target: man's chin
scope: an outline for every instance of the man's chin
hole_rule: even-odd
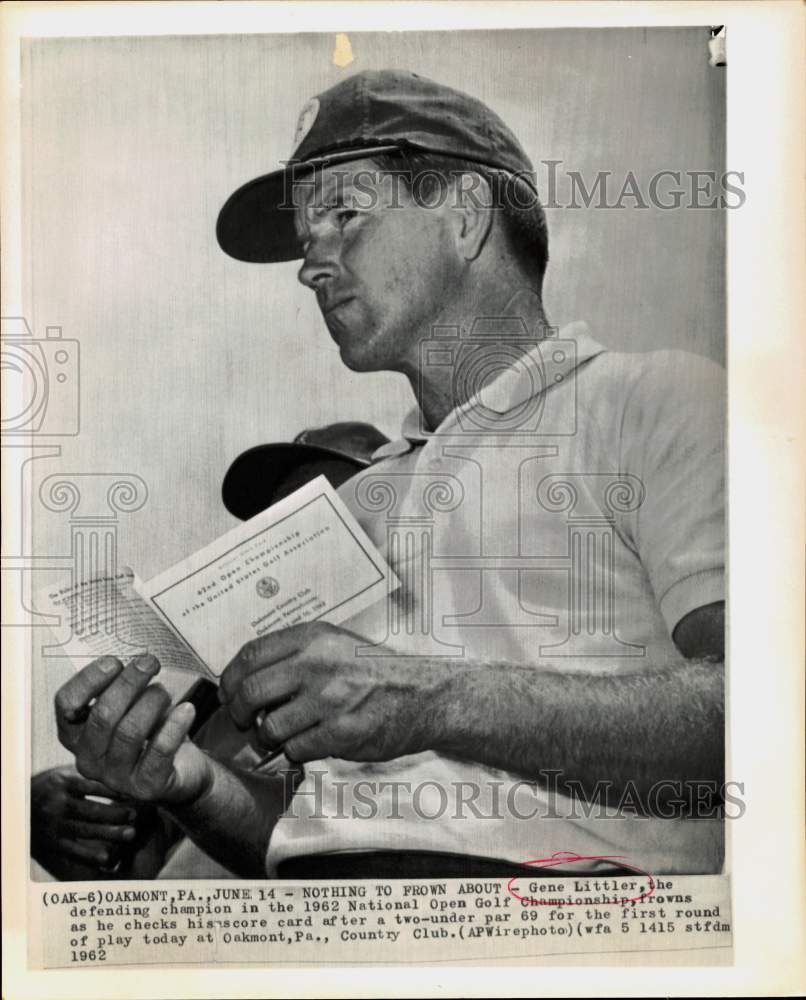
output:
[[[349,370],[357,372],[369,372],[387,370],[377,349],[373,350],[373,345],[376,339],[374,330],[369,326],[355,324],[349,330],[345,324],[331,316],[330,323],[326,321],[331,338],[339,348],[341,361]]]
[[[338,347],[342,363],[350,370],[359,372],[373,370],[372,366],[368,365],[369,359],[366,352],[362,349],[365,345],[361,342],[359,337],[353,332],[349,332],[340,327],[339,328],[329,327],[331,337]]]
[[[352,371],[357,372],[366,372],[378,370],[377,366],[372,361],[372,359],[360,353],[350,349],[348,345],[339,345],[340,355],[343,364]]]

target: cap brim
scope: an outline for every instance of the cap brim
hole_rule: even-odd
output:
[[[260,263],[281,262],[302,259],[303,253],[294,228],[294,206],[291,187],[295,181],[311,172],[334,163],[345,162],[399,150],[404,143],[396,143],[335,150],[318,157],[291,164],[287,167],[256,178],[236,190],[228,199],[219,213],[216,229],[217,242],[229,256],[245,262]]]
[[[280,170],[255,179],[235,191],[225,203],[219,214],[216,229],[217,240],[223,250],[231,257],[246,262],[263,263],[289,261],[301,258],[303,254],[294,229],[294,211],[290,199],[290,171]]]
[[[370,463],[336,450],[298,443],[276,443],[257,446],[246,451],[235,459],[226,474],[222,486],[222,499],[228,511],[243,520],[248,520],[272,504],[278,486],[301,464],[329,460],[342,461],[355,467],[356,471],[368,468]]]

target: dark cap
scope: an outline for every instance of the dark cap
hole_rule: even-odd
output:
[[[272,443],[254,447],[244,452],[235,459],[227,472],[222,485],[222,499],[228,511],[243,520],[251,518],[275,502],[278,489],[303,465],[328,461],[336,461],[348,464],[348,474],[340,481],[345,481],[350,475],[370,466],[373,453],[390,440],[371,424],[360,422],[340,422],[303,431],[291,442]]]
[[[410,72],[383,70],[355,74],[307,102],[300,115],[294,140],[294,153],[285,167],[252,180],[234,192],[222,208],[217,222],[217,239],[225,253],[247,262],[275,262],[298,259],[303,255],[295,233],[291,182],[319,167],[381,154],[409,150],[456,157],[518,175],[534,189],[534,168],[514,134],[493,111],[477,99]]]

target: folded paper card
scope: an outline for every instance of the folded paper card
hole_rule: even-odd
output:
[[[37,609],[58,617],[71,634],[69,643],[61,648],[81,666],[99,655],[115,655],[125,660],[142,651],[152,652],[165,667],[218,677],[241,646],[249,640],[298,623],[320,620],[340,625],[400,586],[396,576],[327,480],[321,476],[147,582],[141,582],[128,567],[41,589],[36,601]]]
[[[327,480],[321,476],[165,572],[138,586],[140,594],[216,677],[245,642],[281,628],[318,619],[339,625],[384,597],[400,584],[393,572]]]

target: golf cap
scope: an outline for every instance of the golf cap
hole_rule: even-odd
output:
[[[292,184],[318,168],[387,153],[413,151],[456,157],[519,176],[536,193],[533,166],[514,134],[492,110],[479,100],[410,72],[382,70],[362,72],[347,78],[306,103],[299,117],[292,156],[284,167],[254,179],[236,190],[223,206],[217,221],[217,241],[228,255],[246,262],[279,262],[301,258],[303,254],[295,233]]]
[[[280,486],[303,465],[332,461],[346,463],[354,469],[352,474],[370,466],[374,452],[390,440],[371,424],[360,422],[340,422],[303,431],[293,441],[260,445],[245,451],[235,459],[227,472],[222,485],[222,498],[225,506],[230,513],[244,520],[251,518],[275,502],[275,496]],[[310,479],[319,473],[313,472]]]

